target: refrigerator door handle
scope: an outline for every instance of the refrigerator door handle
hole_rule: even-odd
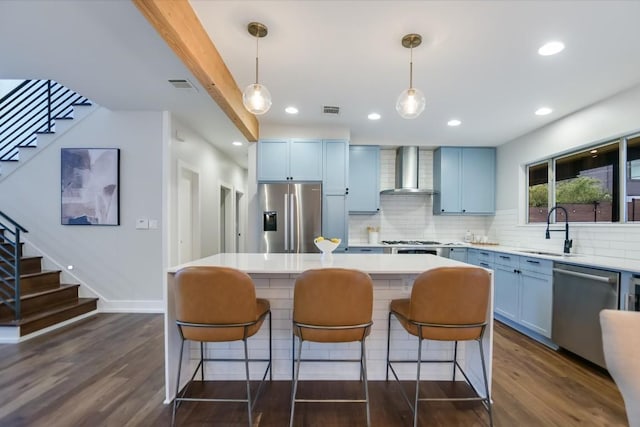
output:
[[[289,224],[288,213],[289,203],[288,199],[288,195],[286,192],[284,195],[284,248],[285,252],[289,252],[289,238],[288,234],[290,225]]]
[[[291,193],[290,208],[290,228],[291,226],[290,235],[290,246],[291,252],[295,253],[299,252],[299,248],[297,246],[297,239],[299,239],[297,227],[299,218],[294,217],[294,207],[297,207],[297,202],[296,198],[295,193]]]

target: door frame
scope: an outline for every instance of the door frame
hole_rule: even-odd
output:
[[[222,241],[223,236],[218,236],[218,253],[222,252],[223,246],[226,252],[236,252],[235,237],[236,222],[235,207],[235,192],[233,186],[221,180],[219,180],[218,190],[219,188],[219,202],[223,201],[222,200],[223,189],[226,193],[224,201],[225,210],[224,215],[225,220],[224,225],[224,246]],[[220,231],[223,225],[222,222],[223,214],[220,209],[221,209],[220,203],[218,203],[218,230]]]

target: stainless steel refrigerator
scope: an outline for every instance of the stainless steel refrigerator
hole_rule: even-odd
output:
[[[322,218],[322,185],[318,183],[269,183],[258,185],[259,203],[259,210],[261,217],[261,226],[262,234],[259,248],[260,252],[269,253],[304,253],[319,252],[313,241],[316,236],[321,236]]]

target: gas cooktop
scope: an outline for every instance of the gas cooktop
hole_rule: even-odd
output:
[[[384,240],[380,243],[390,245],[439,245],[442,243],[435,241],[412,240]]]

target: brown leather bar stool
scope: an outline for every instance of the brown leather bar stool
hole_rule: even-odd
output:
[[[414,402],[412,405],[403,388],[399,389],[414,415],[414,426],[418,426],[418,401],[483,401],[489,414],[490,425],[493,425],[491,402],[482,342],[488,320],[491,280],[488,272],[482,268],[468,267],[441,267],[422,273],[415,279],[410,299],[391,300],[388,322],[387,371],[386,377],[388,381],[390,368],[397,382],[400,382],[392,363],[417,363],[417,371]],[[456,368],[462,373],[467,383],[472,384],[457,360],[458,341],[474,340],[478,343],[483,373],[485,397],[464,397],[436,398],[420,397],[419,392],[421,363],[453,363],[453,381],[455,381]],[[396,317],[407,332],[418,337],[418,360],[390,360],[391,315]],[[454,354],[452,360],[422,360],[422,344],[423,340],[454,341]]]
[[[233,402],[247,403],[248,425],[252,427],[252,411],[268,373],[271,380],[271,361],[272,357],[271,336],[271,316],[269,301],[256,298],[254,283],[248,275],[235,269],[220,267],[188,267],[180,270],[175,274],[175,299],[176,323],[182,339],[176,389],[176,396],[173,403],[172,424],[174,426],[177,407],[181,401]],[[201,374],[201,381],[204,381],[204,362],[244,362],[246,379],[246,399],[198,398],[184,397],[199,369]],[[200,360],[189,382],[180,393],[180,379],[183,353],[186,340],[200,342]],[[269,359],[250,359],[248,354],[247,339],[257,333],[267,315],[269,315]],[[244,358],[204,358],[204,343],[228,342],[242,340],[244,345]],[[268,362],[265,371],[255,396],[251,396],[249,373],[249,362]]]
[[[372,323],[373,297],[373,286],[369,274],[356,270],[329,268],[326,269],[307,270],[297,278],[294,290],[292,350],[293,363],[297,363],[292,390],[291,402],[290,427],[293,427],[295,406],[296,402],[316,402],[335,403],[350,402],[365,403],[367,426],[370,424],[369,397],[367,379],[365,338],[369,335]],[[300,399],[296,398],[301,362],[359,362],[365,399]],[[304,341],[323,343],[332,343],[361,342],[361,353],[359,359],[302,359],[302,345]],[[296,358],[295,337],[298,337],[299,344]]]

